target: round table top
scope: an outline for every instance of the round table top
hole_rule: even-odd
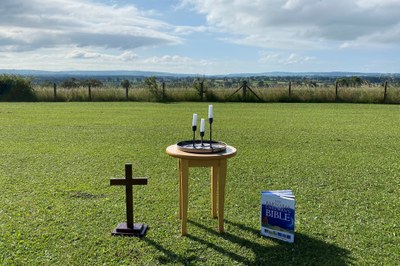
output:
[[[237,151],[233,146],[229,146],[229,145],[226,146],[226,150],[220,152],[214,153],[191,153],[179,150],[176,144],[167,147],[166,152],[169,155],[176,158],[185,159],[207,160],[212,159],[223,159],[230,158],[236,155]]]

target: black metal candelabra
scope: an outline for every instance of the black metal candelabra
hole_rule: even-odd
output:
[[[200,131],[201,142],[201,146],[204,147],[203,141],[205,133],[204,131]]]
[[[210,149],[212,149],[212,128],[213,118],[211,118],[213,117],[209,118],[210,130]]]
[[[195,124],[193,127],[192,125],[193,135],[193,147],[196,148],[195,145],[195,135],[197,128],[197,127]]]

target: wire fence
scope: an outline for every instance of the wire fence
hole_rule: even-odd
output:
[[[55,84],[51,86],[41,86],[37,85],[33,88],[38,101],[158,101],[162,102],[169,101],[177,102],[182,101],[204,101],[227,102],[337,102],[360,103],[377,103],[400,104],[400,86],[397,84],[392,85],[386,81],[384,84],[368,84],[354,87],[348,86],[341,86],[338,84],[310,85],[298,84],[290,82],[282,83],[284,82],[266,86],[253,86],[242,83],[235,87],[216,86],[205,82],[199,86],[195,86],[192,82],[177,82],[171,83],[161,82],[157,82],[155,90],[150,90],[143,84],[139,83],[130,85],[125,88],[121,86],[103,86],[95,87],[90,85],[68,88],[64,88]]]

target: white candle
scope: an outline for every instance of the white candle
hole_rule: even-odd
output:
[[[205,119],[202,118],[201,121],[200,128],[200,132],[205,132]]]
[[[213,118],[213,105],[209,105],[208,114],[208,118]]]
[[[194,113],[193,115],[192,126],[196,126],[197,124],[197,114]]]

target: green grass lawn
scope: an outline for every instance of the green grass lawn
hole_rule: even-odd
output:
[[[210,187],[209,169],[190,168],[188,236],[181,237],[178,215],[178,180],[177,161],[164,153],[168,145],[191,138],[191,113],[198,112],[199,118],[207,115],[208,103],[190,103],[168,104],[125,102],[117,103],[0,103],[0,265],[95,265],[202,264],[317,265],[376,264],[393,265],[400,261],[400,105],[318,104],[262,104],[214,103],[214,137],[238,148],[237,156],[229,160],[225,210],[225,234],[217,233],[217,219],[210,219]],[[296,232],[294,245],[259,236],[260,192],[268,189],[292,189],[296,197]],[[135,220],[149,224],[150,229],[144,238],[111,237],[111,232],[118,223],[125,220],[125,193],[122,187],[111,187],[108,180],[112,177],[123,177],[125,162],[132,162],[134,176],[148,176],[149,185],[135,187]]]

